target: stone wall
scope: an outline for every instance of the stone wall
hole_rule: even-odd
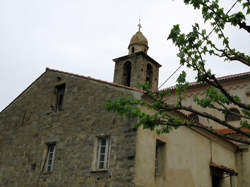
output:
[[[117,116],[117,115],[106,111],[104,106],[107,98],[117,96],[128,95],[140,97],[140,93],[134,91],[71,75],[50,70],[47,70],[40,78],[9,106],[5,110],[0,113],[0,186],[9,187],[32,186],[41,187],[84,186],[91,187],[95,186],[100,187],[125,187],[133,186],[134,167],[136,136],[137,132],[133,126],[134,120]],[[95,142],[98,135],[106,135],[110,137],[109,169],[102,171],[96,170],[91,164],[96,155],[94,155],[95,149]],[[56,148],[54,166],[53,171],[45,174],[42,170],[46,154],[46,142],[56,142]],[[64,82],[66,85],[62,111],[55,112],[55,86]]]

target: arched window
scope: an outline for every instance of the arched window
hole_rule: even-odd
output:
[[[192,112],[189,116],[189,118],[190,118],[195,121],[199,122],[199,116],[197,114],[193,113]]]
[[[239,110],[235,108],[231,108],[230,111],[233,113],[227,113],[225,116],[225,120],[228,121],[233,121],[240,120],[240,118],[239,114],[240,114]]]
[[[128,86],[130,86],[131,76],[131,64],[128,60],[124,65],[123,68],[123,85]]]
[[[147,64],[146,77],[146,81],[149,82],[150,87],[152,87],[152,68],[151,64]]]
[[[132,53],[136,52],[135,51],[135,48],[133,46],[132,48]]]

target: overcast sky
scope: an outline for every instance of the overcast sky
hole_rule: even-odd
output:
[[[149,44],[148,54],[162,65],[160,72],[159,85],[177,69],[179,65],[178,59],[176,56],[177,50],[167,38],[173,24],[180,24],[182,30],[187,32],[192,29],[191,25],[196,22],[202,23],[201,15],[199,11],[194,11],[192,7],[184,5],[183,0],[128,0],[124,1],[118,0],[42,0],[0,0],[0,111],[4,108],[35,80],[38,76],[44,72],[46,67],[79,74],[113,82],[114,63],[112,59],[129,54],[127,49],[131,36],[137,32],[138,19],[141,17],[142,31],[148,40]],[[225,63],[219,59],[208,58],[210,68],[219,76],[243,72],[250,71],[249,67],[236,62],[230,63]],[[249,54],[250,38],[244,31],[233,30],[229,27],[227,31],[232,40],[232,45]],[[183,68],[163,86],[165,87],[170,86],[174,84],[177,76]],[[233,3],[231,0],[226,0],[225,9],[228,10]],[[194,80],[194,75],[192,72],[188,78],[190,81]],[[232,11],[237,10],[237,5]]]

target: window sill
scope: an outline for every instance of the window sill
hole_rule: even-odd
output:
[[[92,170],[89,172],[93,173],[104,172],[108,172],[108,169],[94,169],[96,170]]]
[[[39,176],[40,178],[45,179],[49,178],[52,174],[52,172],[41,172]]]
[[[41,175],[50,175],[54,172],[51,171],[47,171],[49,172],[41,172]]]

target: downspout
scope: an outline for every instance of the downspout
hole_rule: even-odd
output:
[[[230,187],[234,187],[232,185],[232,175],[230,173]]]

